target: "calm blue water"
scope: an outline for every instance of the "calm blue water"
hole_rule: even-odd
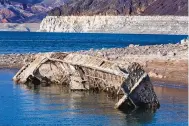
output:
[[[145,112],[137,111],[130,114],[125,114],[120,111],[113,109],[115,102],[112,98],[108,98],[107,95],[102,93],[98,94],[86,92],[69,92],[67,88],[53,87],[43,88],[39,90],[30,90],[23,86],[13,84],[11,79],[17,70],[0,69],[0,125],[16,125],[20,126],[25,125],[62,125],[75,126],[73,125],[82,126],[124,126],[147,125],[158,125],[171,126],[175,125],[184,126],[188,125],[188,106],[187,89],[179,89],[159,87],[155,87],[155,91],[160,101],[161,106],[159,110],[156,111],[156,113],[149,112]]]
[[[160,108],[156,113],[136,111],[130,114],[126,114],[114,109],[115,100],[102,93],[98,94],[86,92],[69,92],[67,88],[57,87],[43,88],[39,90],[34,90],[28,89],[22,85],[16,85],[10,80],[17,71],[13,69],[12,70],[0,69],[0,125],[11,125],[11,124],[20,126],[25,125],[41,125],[45,124],[54,125],[76,125],[107,126],[123,126],[146,125],[188,125],[188,112],[187,89],[177,89],[157,87],[155,89],[161,104]],[[63,51],[68,51],[87,50],[91,48],[98,49],[102,48],[125,47],[132,43],[133,44],[147,45],[171,43],[176,43],[188,36],[182,35],[178,36],[174,35],[137,35],[129,34],[131,35],[115,34],[74,34],[52,33],[39,33],[17,32],[0,32],[0,54],[17,53],[40,52]]]
[[[133,44],[148,45],[159,44],[172,43],[176,43],[183,39],[188,37],[185,35],[150,35],[128,34],[88,34],[66,33],[41,33],[19,32],[0,32],[0,54],[15,53],[41,52],[62,51],[70,51],[87,50],[91,48],[98,49],[104,48],[123,47],[127,46],[132,43]]]

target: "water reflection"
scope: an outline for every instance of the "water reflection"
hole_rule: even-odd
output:
[[[120,120],[108,120],[111,122],[106,122],[107,125],[116,124],[118,123],[118,121],[122,120],[121,122],[126,125],[127,124],[139,124],[148,122],[148,123],[152,122],[154,114],[154,112],[149,110],[139,109],[138,109],[134,111],[125,112],[117,110],[114,109],[114,105],[117,101],[119,99],[114,99],[108,96],[108,94],[102,92],[98,94],[93,92],[69,91],[69,87],[56,85],[49,87],[40,87],[39,85],[37,90],[36,86],[32,91],[30,86],[30,91],[40,95],[42,100],[41,103],[42,103],[47,105],[44,106],[41,104],[39,109],[42,110],[58,112],[57,116],[64,117],[69,115],[70,116],[68,117],[73,119],[78,118],[79,115],[88,116],[104,116],[108,118],[109,116],[112,118],[117,118]],[[33,110],[36,110],[36,106],[35,104],[32,106],[30,106],[30,111],[33,107]],[[22,88],[26,89],[29,87],[25,86],[22,86]],[[50,115],[45,115],[48,116]]]
[[[101,125],[116,126],[144,125],[148,124],[159,125],[173,125],[177,124],[182,125],[187,125],[188,119],[188,112],[187,93],[188,93],[186,89],[176,89],[160,87],[155,87],[155,91],[160,101],[161,107],[155,113],[150,111],[142,110],[139,109],[130,113],[127,113],[114,109],[114,105],[117,101],[117,99],[113,99],[105,93],[83,92],[73,92],[68,89],[68,87],[63,87],[58,85],[50,87],[41,87],[34,90],[32,89],[28,89],[28,87],[24,85],[16,85],[12,83],[11,79],[15,72],[4,71],[0,70],[0,121],[2,125],[18,124],[19,125],[32,124],[67,125]]]
[[[181,102],[179,103],[187,104],[188,102],[188,89],[184,89],[168,88],[155,86],[157,87],[154,88],[156,93],[158,96],[159,100],[164,101],[166,101],[170,103],[176,103]]]

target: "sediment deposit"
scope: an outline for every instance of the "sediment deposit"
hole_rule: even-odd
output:
[[[186,16],[46,16],[48,17],[44,18],[40,25],[40,30],[38,31],[51,32],[67,32],[86,33],[124,33],[145,34],[187,34],[188,28],[188,17]]]

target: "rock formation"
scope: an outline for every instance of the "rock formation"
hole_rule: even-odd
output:
[[[28,0],[9,0],[11,1],[5,0],[0,0],[0,23],[37,23],[41,22],[42,19],[46,16],[48,11],[49,11],[53,8],[64,4],[64,0]],[[40,2],[42,3],[37,3]],[[22,5],[23,3],[23,7]]]
[[[75,15],[79,16],[84,15],[132,15],[183,15],[187,16],[188,14],[188,1],[186,0],[137,0],[69,0],[68,2],[60,7],[57,7],[51,10],[49,13],[50,16],[66,16]]]
[[[91,33],[124,33],[145,34],[187,34],[188,32],[188,17],[184,16],[57,16],[46,16],[48,17],[44,18],[40,25],[40,30],[38,31],[53,32],[67,32],[86,33],[84,32]]]
[[[114,62],[99,58],[86,55],[77,54],[55,53],[48,53],[37,57],[35,60],[21,68],[18,73],[14,76],[13,80],[17,83],[29,85],[39,85],[48,86],[53,84],[68,85],[71,90],[95,90],[104,91],[112,94],[116,96],[121,94],[122,98],[116,103],[115,108],[122,109],[135,109],[139,107],[155,110],[159,107],[159,102],[153,88],[153,86],[148,75],[138,63],[132,63],[126,62],[123,64],[119,64]]]
[[[69,16],[73,15],[80,16],[87,15],[85,16],[98,15],[114,15],[118,16],[135,15],[151,15],[156,16],[160,15],[160,16],[164,15],[181,16],[187,16],[188,14],[188,1],[186,0],[130,0],[42,0],[0,0],[0,22],[3,23],[9,22],[10,23],[36,23],[41,22],[41,21],[46,15],[55,16]]]

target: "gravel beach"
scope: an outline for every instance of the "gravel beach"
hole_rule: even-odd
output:
[[[141,64],[148,73],[150,77],[154,80],[161,81],[178,83],[185,84],[189,83],[188,82],[188,47],[187,43],[181,43],[183,44],[177,43],[179,44],[172,44],[156,45],[146,46],[132,45],[132,44],[127,47],[123,48],[118,48],[104,49],[97,50],[91,49],[87,51],[83,51],[73,52],[74,53],[78,53],[86,55],[90,55],[95,56],[116,62],[122,63],[127,62],[137,62]],[[24,65],[34,60],[36,55],[43,55],[43,53],[40,53],[36,54],[1,54],[0,57],[0,68],[20,68]]]
[[[158,45],[146,46],[132,45],[132,43],[129,47],[121,48],[116,48],[108,49],[94,50],[92,49],[88,51],[81,51],[77,53],[79,53],[91,55],[101,57],[103,57],[109,60],[115,61],[120,63],[121,62],[137,62],[141,64],[148,73],[150,77],[154,80],[166,81],[179,83],[183,83],[187,84],[188,82],[188,47],[187,43],[178,44],[180,43],[176,44],[172,44]]]

